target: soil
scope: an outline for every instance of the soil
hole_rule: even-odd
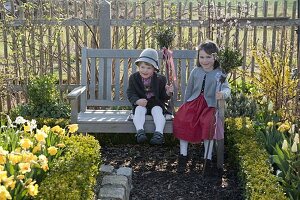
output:
[[[127,144],[125,145],[110,145],[102,146],[101,153],[103,164],[110,164],[116,168],[123,167],[131,167],[133,171],[132,183],[133,187],[130,196],[131,200],[142,200],[146,199],[161,200],[197,200],[201,199],[214,200],[221,200],[225,199],[238,200],[243,200],[242,192],[237,175],[237,170],[229,163],[225,153],[224,171],[223,176],[218,176],[213,167],[210,172],[203,175],[203,165],[204,161],[201,157],[203,154],[203,145],[197,144],[193,144],[189,145],[189,160],[186,172],[182,174],[177,173],[177,169],[179,146],[152,146],[145,144],[141,145],[135,144]]]

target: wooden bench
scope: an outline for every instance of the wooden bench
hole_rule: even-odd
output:
[[[81,71],[81,82],[80,86],[71,91],[68,95],[71,103],[71,123],[77,123],[79,126],[79,132],[88,133],[135,133],[136,131],[132,121],[128,120],[131,110],[131,105],[127,99],[126,92],[128,85],[128,79],[130,74],[136,72],[137,68],[134,62],[139,56],[142,50],[125,50],[103,49],[98,49],[82,48]],[[195,64],[195,60],[197,52],[196,50],[174,50],[173,55],[178,81],[178,87],[174,92],[174,106],[181,106],[189,74]],[[153,132],[155,127],[151,116],[146,116],[146,121],[144,127],[147,133]],[[167,119],[164,131],[164,133],[172,133],[172,119]],[[162,58],[162,53],[158,50],[160,62],[161,73],[164,74],[165,69]]]

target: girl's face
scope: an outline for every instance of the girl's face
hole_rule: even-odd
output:
[[[214,68],[215,57],[211,54],[211,55],[206,53],[204,50],[200,50],[199,55],[199,62],[202,67],[205,71],[212,71]]]
[[[141,76],[141,77],[146,79],[152,76],[155,70],[155,68],[151,65],[148,64],[144,62],[140,62],[139,65],[139,72]]]

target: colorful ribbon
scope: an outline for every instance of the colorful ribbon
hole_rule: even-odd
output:
[[[168,84],[174,84],[174,87],[178,88],[177,87],[177,80],[175,68],[173,58],[173,52],[167,48],[163,47],[162,51],[163,55],[163,59],[165,63],[167,76],[168,78]]]

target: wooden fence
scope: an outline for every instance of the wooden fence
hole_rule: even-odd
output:
[[[206,39],[211,39],[215,41],[221,46],[231,46],[239,50],[244,56],[242,69],[251,73],[255,71],[255,63],[250,51],[255,48],[272,52],[278,52],[282,55],[289,58],[290,67],[297,68],[297,28],[300,24],[300,20],[296,18],[297,5],[296,1],[282,1],[271,4],[266,1],[240,3],[234,4],[216,3],[212,0],[208,1],[203,0],[175,2],[160,0],[127,1],[115,0],[108,2],[104,0],[69,1],[47,0],[42,0],[37,3],[30,3],[16,5],[13,1],[9,1],[12,8],[8,9],[4,0],[0,0],[1,27],[0,32],[0,68],[3,75],[0,79],[3,91],[8,90],[8,93],[3,93],[0,98],[0,111],[7,111],[17,104],[26,102],[24,90],[30,78],[50,73],[58,76],[59,88],[61,92],[61,99],[64,99],[65,94],[80,83],[80,63],[81,47],[85,46],[97,48],[132,49],[142,49],[147,47],[158,48],[155,33],[159,27],[172,27],[176,34],[172,49],[195,49],[200,42]]]

